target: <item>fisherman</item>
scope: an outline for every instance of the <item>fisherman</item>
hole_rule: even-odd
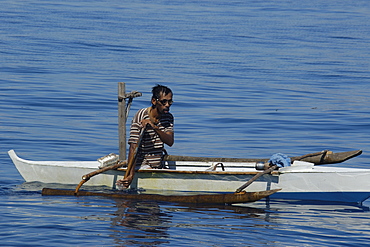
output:
[[[137,143],[138,144],[141,131],[144,131],[143,134],[136,163],[128,173],[127,178],[116,181],[119,188],[123,186],[128,188],[132,181],[135,173],[135,167],[137,166],[141,169],[159,169],[163,168],[164,144],[172,146],[174,142],[174,117],[169,111],[173,101],[173,94],[170,88],[158,84],[152,88],[151,107],[141,109],[137,112],[132,120],[130,132],[130,137],[128,141],[129,149],[128,160],[130,160],[134,154]]]

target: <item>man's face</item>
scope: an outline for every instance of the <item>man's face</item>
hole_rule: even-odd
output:
[[[161,94],[161,97],[158,99],[153,99],[153,104],[157,106],[156,107],[158,111],[160,114],[167,113],[168,113],[173,102],[172,97],[172,93],[166,94],[168,95]]]

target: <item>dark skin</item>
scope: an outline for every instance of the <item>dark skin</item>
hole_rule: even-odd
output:
[[[161,94],[161,97],[158,99],[152,98],[151,102],[152,106],[149,114],[151,119],[143,119],[141,122],[141,127],[152,128],[158,135],[162,141],[169,146],[172,146],[174,143],[174,132],[170,131],[165,132],[161,130],[155,125],[160,119],[162,114],[169,112],[171,104],[168,102],[172,100],[172,93],[166,94],[168,95]],[[128,171],[128,176],[124,179],[119,180],[115,183],[118,185],[122,185],[126,188],[129,187],[133,179],[135,172],[135,166],[132,166],[132,170]],[[129,149],[128,160],[130,160],[134,154],[135,150],[137,144],[131,144]],[[160,102],[164,100],[168,101],[164,105]]]

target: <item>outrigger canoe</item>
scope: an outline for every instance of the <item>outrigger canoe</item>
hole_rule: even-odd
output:
[[[349,151],[351,152],[333,153],[328,151],[291,158],[293,162],[291,166],[281,168],[258,178],[246,189],[246,193],[270,191],[270,198],[304,200],[315,200],[351,203],[361,203],[370,197],[370,169],[365,169],[321,166],[324,164],[330,164],[342,162],[361,154],[361,150]],[[207,193],[212,192],[229,193],[234,191],[257,174],[256,165],[267,160],[215,158],[198,158],[182,156],[166,156],[165,161],[166,165],[165,169],[142,169],[137,171],[131,188],[137,189],[179,192],[192,192]],[[101,164],[97,161],[30,161],[18,157],[14,150],[9,150],[9,155],[19,172],[26,182],[38,181],[44,183],[55,183],[76,185],[84,175],[96,171]],[[109,170],[90,179],[84,186],[108,186],[114,188],[117,180],[124,176],[126,168],[119,168],[115,170]],[[74,191],[64,192],[71,195]],[[81,195],[86,192],[80,191]]]

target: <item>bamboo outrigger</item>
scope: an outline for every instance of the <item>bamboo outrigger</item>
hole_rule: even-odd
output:
[[[160,201],[181,203],[202,204],[227,204],[242,203],[253,202],[264,198],[271,195],[280,190],[280,189],[271,190],[255,192],[226,193],[212,194],[184,195],[172,195],[150,194],[139,194],[117,193],[90,192],[88,191],[79,191],[76,193],[72,190],[67,190],[44,188],[42,191],[42,195],[46,196],[48,195],[57,196],[55,195],[68,196],[96,196],[117,198],[129,200],[154,201]]]

